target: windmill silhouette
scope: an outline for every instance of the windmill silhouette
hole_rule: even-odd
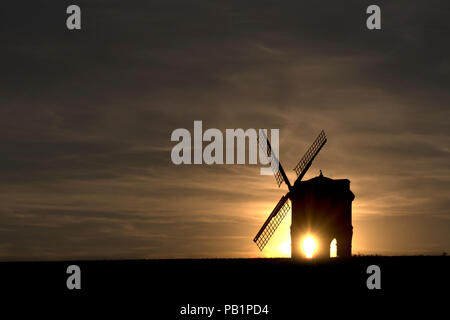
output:
[[[351,244],[353,231],[352,222],[352,202],[355,196],[350,190],[350,181],[346,179],[340,179],[336,180],[324,177],[321,170],[319,176],[306,181],[301,181],[317,155],[328,140],[323,129],[311,146],[293,170],[297,173],[297,179],[292,187],[280,162],[276,159],[273,170],[279,188],[284,180],[289,191],[281,198],[253,240],[262,251],[290,209],[289,199],[292,205],[291,240],[291,258],[305,257],[302,253],[301,242],[308,235],[313,235],[316,243],[316,257],[330,257],[330,244],[334,238],[337,243],[337,257],[351,257]],[[271,154],[271,146],[266,134],[262,130],[259,139],[259,145],[263,154],[267,155]]]

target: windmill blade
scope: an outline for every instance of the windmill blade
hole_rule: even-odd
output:
[[[280,200],[261,228],[253,240],[261,251],[262,251],[274,233],[281,222],[289,211],[291,207],[287,201],[289,196],[284,195]]]
[[[278,186],[279,188],[284,180],[290,191],[292,187],[280,162],[276,157],[276,155],[272,153],[272,149],[269,140],[264,131],[260,131],[260,135],[258,135],[259,143],[261,154],[264,154],[267,158],[271,155],[273,159],[276,160],[271,163],[271,167],[275,177]]]
[[[266,157],[268,161],[268,157],[271,155],[272,149],[270,143],[267,137],[263,131],[261,131],[263,137],[259,136],[258,135],[259,141],[259,145],[261,153],[262,154],[266,156]],[[277,183],[278,187],[280,187],[283,181],[283,178],[279,169],[279,166],[277,169],[276,164],[278,162],[279,165],[279,161],[274,161],[276,162],[271,167],[273,172]],[[271,156],[275,157],[275,154]]]
[[[316,139],[302,158],[293,170],[295,171],[298,177],[297,180],[300,181],[306,173],[310,166],[311,166],[312,162],[321,149],[327,141],[327,139],[324,131],[322,130]]]

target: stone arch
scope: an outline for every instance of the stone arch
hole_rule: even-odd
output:
[[[334,237],[330,243],[330,247],[329,251],[330,250],[329,254],[330,258],[334,258],[337,257],[337,239],[335,238]]]

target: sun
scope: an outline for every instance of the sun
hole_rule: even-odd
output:
[[[316,242],[313,236],[309,235],[303,239],[302,246],[303,252],[306,258],[312,258],[316,250]]]

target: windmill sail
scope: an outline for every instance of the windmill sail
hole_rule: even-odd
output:
[[[284,195],[280,200],[261,228],[253,240],[257,245],[261,252],[274,233],[281,222],[289,211],[290,210],[290,206],[288,202],[288,196]]]
[[[311,165],[311,164],[314,159],[326,142],[327,140],[326,136],[324,131],[322,130],[316,139],[302,158],[293,170],[295,171],[298,177],[297,180],[301,180]]]
[[[284,180],[290,191],[291,185],[289,181],[281,164],[274,153],[272,153],[272,149],[269,141],[267,137],[264,132],[265,131],[260,131],[259,137],[259,145],[261,153],[267,157],[271,156],[275,161],[272,161],[271,167],[275,177],[278,186],[279,188]]]

